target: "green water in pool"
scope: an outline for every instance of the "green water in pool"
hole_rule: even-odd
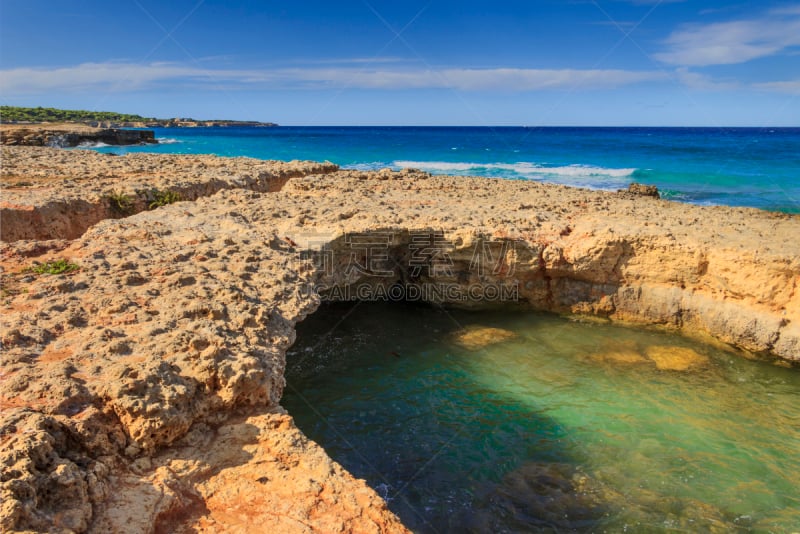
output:
[[[453,311],[401,304],[328,304],[298,326],[298,339],[287,355],[286,390],[282,401],[301,430],[358,478],[364,478],[414,532],[645,531],[665,532],[728,531],[786,532],[800,529],[800,371],[761,361],[751,361],[731,351],[661,332],[531,313]]]

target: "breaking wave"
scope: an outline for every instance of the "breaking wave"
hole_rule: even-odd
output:
[[[516,177],[534,179],[545,179],[555,177],[580,178],[590,178],[594,177],[607,178],[625,178],[630,177],[638,170],[634,168],[609,168],[576,164],[564,166],[549,166],[528,162],[506,163],[482,163],[427,161],[395,161],[391,166],[403,168],[415,168],[436,174],[446,174],[461,173],[485,176]]]
[[[77,145],[77,148],[100,148],[112,146],[112,145],[105,143],[101,142],[85,141]]]

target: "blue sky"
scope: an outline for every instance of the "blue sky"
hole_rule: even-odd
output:
[[[287,125],[705,125],[800,126],[800,2],[771,2],[668,0],[388,1],[271,1],[249,2],[198,0],[165,2],[161,0],[78,1],[0,0],[0,100],[3,104],[108,110],[163,117],[181,116],[273,121]]]

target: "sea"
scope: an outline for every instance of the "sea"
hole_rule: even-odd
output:
[[[529,180],[605,190],[624,189],[632,182],[657,185],[663,198],[695,204],[741,206],[800,214],[800,128],[512,127],[252,127],[156,128],[159,145],[124,147],[96,146],[97,150],[116,153],[143,152],[244,156],[262,159],[330,161],[348,169],[415,168],[437,174],[485,176],[516,180]]]

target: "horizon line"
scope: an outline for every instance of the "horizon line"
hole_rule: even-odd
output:
[[[394,128],[525,128],[529,129],[544,128],[665,128],[679,129],[684,128],[706,128],[723,129],[727,128],[768,129],[793,129],[800,128],[800,124],[791,126],[751,125],[572,125],[568,124],[558,125],[500,125],[484,124],[458,125],[438,124],[434,125],[428,124],[410,124],[406,125],[400,124],[276,124],[272,127],[304,127],[359,128],[379,127]],[[201,121],[206,119],[197,119]]]

